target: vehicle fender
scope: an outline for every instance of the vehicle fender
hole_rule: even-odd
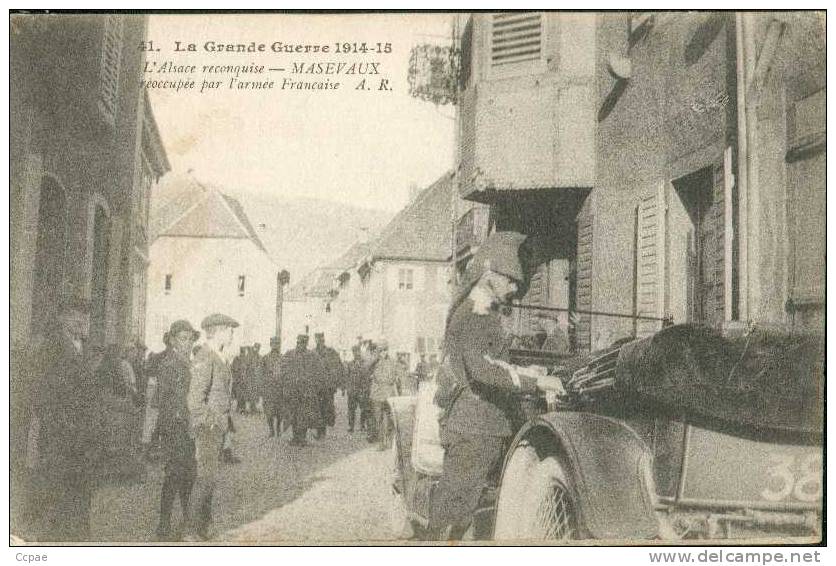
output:
[[[562,411],[545,414],[526,423],[516,436],[508,453],[508,458],[519,443],[533,444],[538,451],[558,450],[572,478],[581,521],[591,538],[610,540],[654,539],[659,537],[659,523],[654,509],[655,495],[652,471],[652,454],[646,443],[625,422],[590,413]]]

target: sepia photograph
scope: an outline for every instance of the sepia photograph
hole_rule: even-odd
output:
[[[570,11],[64,11],[9,11],[9,512],[10,546],[580,546],[797,545],[798,555],[826,543],[825,436],[826,176],[826,12],[820,11]]]

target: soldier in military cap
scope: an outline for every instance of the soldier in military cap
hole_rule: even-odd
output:
[[[325,369],[318,355],[307,348],[308,342],[308,336],[300,333],[297,337],[296,348],[288,352],[281,358],[280,371],[285,387],[286,412],[293,427],[293,439],[291,444],[298,446],[306,445],[307,429],[317,427],[320,421],[319,400],[317,392],[317,384],[322,382],[325,378]]]
[[[185,541],[194,542],[208,539],[212,513],[211,508],[212,496],[219,466],[219,456],[229,421],[232,378],[228,362],[234,331],[240,324],[229,316],[217,313],[207,316],[200,325],[205,334],[205,341],[195,356],[191,382],[188,395],[188,405],[191,421],[191,433],[195,445],[196,475],[189,503],[189,514]]]
[[[504,330],[502,308],[508,300],[523,293],[528,280],[525,235],[513,232],[498,232],[490,235],[471,260],[450,310],[445,333],[445,361],[438,373],[438,389],[434,401],[444,410],[440,419],[441,440],[445,450],[443,470],[431,511],[431,531],[439,539],[459,539],[468,528],[484,487],[496,479],[508,441],[515,431],[521,417],[517,393],[534,387],[538,384],[509,363],[508,350],[511,341]]]
[[[271,350],[264,358],[264,379],[261,394],[263,401],[265,417],[267,418],[269,433],[270,437],[280,437],[282,432],[281,425],[284,394],[283,381],[280,369],[281,356],[280,345],[280,337],[271,337],[270,342]]]

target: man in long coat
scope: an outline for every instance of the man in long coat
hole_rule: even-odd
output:
[[[318,426],[320,419],[318,385],[325,380],[325,370],[319,357],[316,353],[307,349],[308,335],[298,335],[296,349],[287,352],[282,358],[279,371],[282,376],[285,387],[286,412],[290,420],[293,430],[293,436],[292,445],[305,446],[307,430]]]
[[[281,425],[283,413],[284,395],[282,375],[280,371],[281,360],[280,337],[273,337],[270,341],[271,351],[263,358],[263,372],[264,376],[261,393],[265,416],[267,420],[270,437],[280,437],[282,432]],[[285,420],[288,415],[284,414]]]
[[[345,369],[338,353],[333,348],[326,346],[324,333],[315,333],[316,344],[315,351],[322,363],[324,370],[323,379],[318,388],[320,417],[320,421],[317,430],[317,439],[324,438],[327,428],[335,425],[335,415],[334,396],[338,388],[343,386]]]
[[[370,418],[369,409],[369,388],[371,375],[374,369],[374,360],[368,352],[368,345],[357,344],[352,348],[353,360],[348,363],[346,383],[348,412],[348,431],[353,433],[357,410],[360,410],[360,430],[367,430]]]
[[[85,347],[89,324],[89,308],[82,299],[64,304],[58,317],[58,327],[50,332],[37,347],[30,369],[35,386],[33,398],[33,412],[37,453],[33,478],[35,482],[30,506],[36,517],[35,538],[41,542],[90,541],[90,511],[96,476],[96,465],[104,452],[101,432],[104,427],[100,389],[95,381],[92,362]]]
[[[520,294],[528,281],[523,245],[526,236],[513,232],[498,232],[491,235],[482,245],[469,264],[463,281],[451,306],[445,333],[445,362],[439,372],[435,403],[443,409],[440,425],[441,440],[445,450],[442,475],[432,503],[430,522],[433,535],[440,539],[460,539],[468,527],[485,486],[493,482],[500,468],[506,446],[517,427],[521,418],[517,394],[534,385],[509,364],[510,338],[504,331],[501,306],[511,298]]]

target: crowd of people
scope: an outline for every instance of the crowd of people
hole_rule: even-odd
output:
[[[164,350],[147,354],[140,343],[121,348],[112,345],[97,353],[87,346],[90,307],[85,301],[71,300],[64,303],[54,328],[34,346],[23,371],[33,384],[26,393],[31,409],[27,414],[25,452],[20,458],[24,490],[26,499],[15,530],[31,541],[90,541],[90,511],[95,487],[112,478],[121,482],[146,480],[146,462],[160,462],[163,468],[158,524],[153,540],[203,541],[210,537],[213,489],[221,464],[241,462],[233,452],[235,421],[240,415],[263,414],[268,438],[281,439],[290,428],[289,446],[306,446],[310,440],[322,440],[336,424],[336,398],[342,398],[347,406],[347,432],[360,433],[381,449],[389,447],[391,426],[386,401],[389,396],[415,393],[418,379],[426,377],[427,364],[421,363],[414,374],[403,363],[390,356],[387,342],[357,339],[351,360],[344,362],[336,351],[326,344],[324,333],[316,333],[314,348],[308,348],[309,335],[298,335],[295,347],[282,354],[279,337],[271,338],[269,352],[261,356],[259,343],[243,347],[232,357],[232,334],[238,323],[229,316],[215,313],[202,320],[200,332],[184,319],[173,323],[163,337]],[[172,527],[172,513],[178,498],[184,519],[181,528]]]
[[[269,352],[261,357],[258,343],[232,354],[233,334],[239,322],[219,312],[203,319],[198,332],[187,320],[174,321],[165,337],[166,350],[143,357],[141,346],[93,353],[86,347],[90,308],[83,300],[63,302],[54,327],[34,345],[21,374],[31,386],[16,392],[17,406],[27,408],[26,418],[13,414],[14,428],[25,431],[25,455],[13,450],[14,485],[24,485],[26,506],[14,529],[33,541],[88,541],[91,503],[96,486],[104,476],[141,475],[144,467],[131,458],[140,438],[147,458],[160,457],[164,469],[156,540],[206,541],[211,535],[213,490],[223,461],[236,462],[232,450],[236,413],[263,413],[269,437],[279,439],[291,428],[289,445],[307,446],[310,432],[320,441],[336,423],[335,397],[340,391],[347,405],[347,431],[362,433],[381,450],[389,448],[392,423],[387,401],[392,396],[413,395],[432,371],[423,359],[412,374],[401,360],[390,356],[388,342],[359,339],[346,363],[318,332],[311,350],[307,334],[297,336],[295,347],[282,354],[279,338],[272,338]],[[442,411],[440,431],[445,453],[443,470],[430,519],[433,538],[459,538],[466,528],[482,487],[497,470],[515,418],[514,394],[540,386],[544,376],[528,374],[508,362],[512,343],[504,329],[502,307],[526,285],[527,273],[522,262],[524,235],[508,232],[491,235],[470,264],[448,315],[445,337],[445,370],[438,373],[435,401]],[[181,532],[172,531],[171,513],[178,497],[185,519]],[[563,352],[568,341],[547,338],[538,346]]]

